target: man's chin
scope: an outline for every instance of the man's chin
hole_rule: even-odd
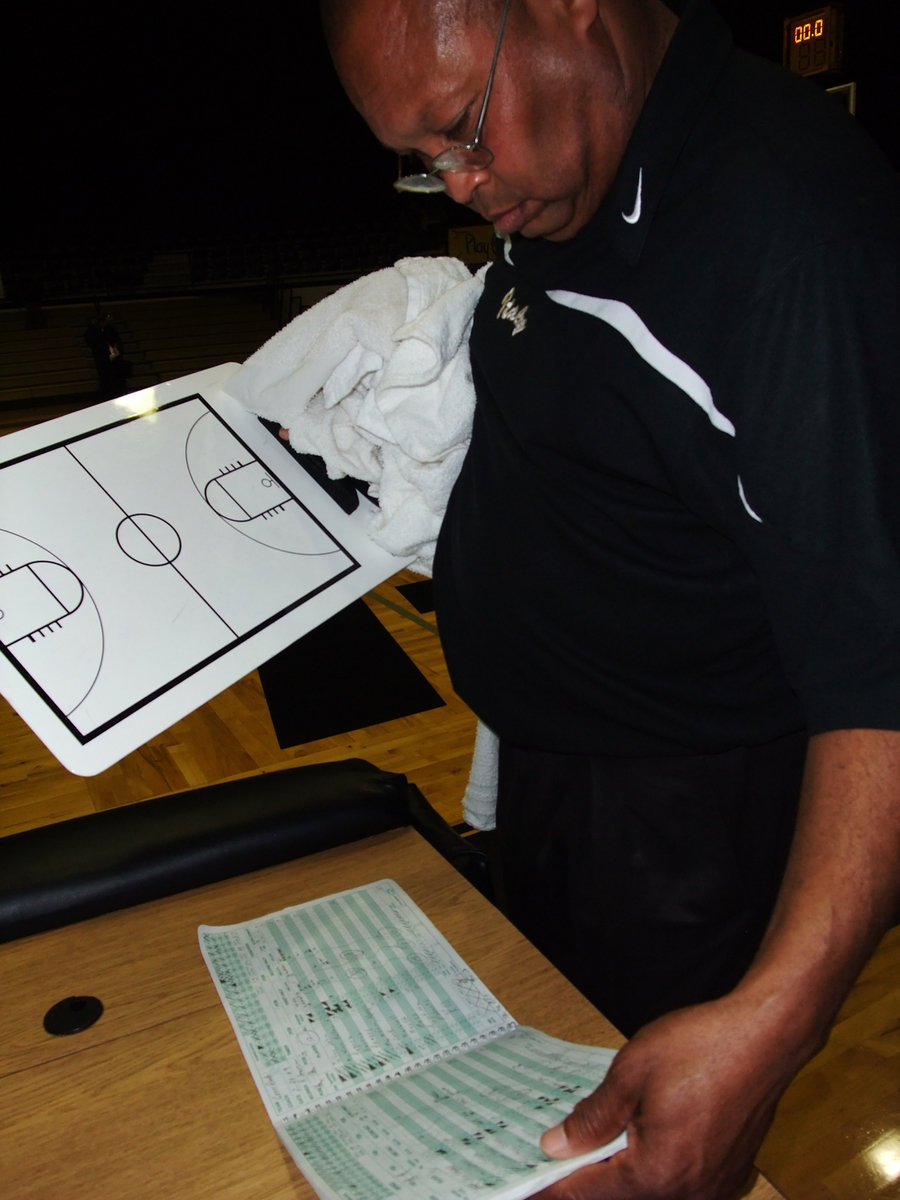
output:
[[[556,204],[537,201],[526,201],[500,213],[492,214],[490,219],[498,236],[504,237],[516,233],[528,239],[543,238],[550,241],[565,241],[575,236],[585,223],[586,218],[570,208]]]
[[[576,206],[561,203],[556,205],[552,204],[544,206],[529,225],[521,231],[525,237],[540,237],[553,242],[567,241],[575,237],[590,218],[591,213],[585,213]]]

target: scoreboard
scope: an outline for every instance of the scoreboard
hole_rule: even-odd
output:
[[[785,20],[783,62],[792,71],[803,76],[839,72],[843,63],[844,15],[842,7],[838,4],[829,4]]]

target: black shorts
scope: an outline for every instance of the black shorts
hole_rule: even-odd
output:
[[[766,745],[705,756],[647,759],[559,755],[501,744],[496,841],[501,900],[512,921],[627,1035],[663,1012],[725,994],[741,979],[757,949],[778,891],[793,832],[807,744],[806,734],[795,734]]]

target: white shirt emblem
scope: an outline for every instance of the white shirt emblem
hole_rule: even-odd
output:
[[[497,313],[497,319],[510,321],[513,326],[512,337],[526,329],[527,321],[528,305],[520,306],[516,304],[515,289],[511,288],[504,296]]]

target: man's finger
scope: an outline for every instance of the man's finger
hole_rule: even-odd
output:
[[[579,1102],[563,1122],[545,1131],[540,1140],[541,1149],[550,1158],[566,1158],[606,1144],[615,1138],[625,1129],[632,1117],[638,1098],[630,1089],[623,1086],[614,1065],[608,1076],[592,1094]]]

